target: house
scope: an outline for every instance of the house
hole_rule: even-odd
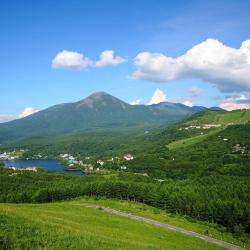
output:
[[[7,160],[9,156],[5,151],[3,154],[0,154],[0,159],[3,160]]]
[[[67,161],[72,164],[76,164],[79,163],[75,160],[70,159],[70,160]]]
[[[103,161],[99,159],[99,161],[98,159],[96,163],[102,166],[103,164],[104,166],[104,161]]]
[[[192,125],[188,127],[191,129],[200,129],[201,127],[200,126]]]
[[[70,155],[66,154],[60,154],[60,158],[61,157],[65,159]]]
[[[127,154],[123,156],[124,159],[128,161],[135,159],[134,158],[131,154]]]
[[[28,171],[32,171],[37,172],[37,168],[35,167],[26,167],[28,168],[20,169],[21,170]]]
[[[237,144],[233,146],[233,152],[232,150],[233,154],[235,152],[241,152],[243,155],[245,153],[246,147],[241,145],[242,144]]]
[[[221,124],[205,124],[201,127],[204,129],[216,128],[221,127]]]

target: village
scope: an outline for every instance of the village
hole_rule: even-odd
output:
[[[126,170],[127,168],[128,167],[123,164],[122,163],[126,161],[130,161],[134,160],[134,156],[133,155],[129,153],[130,154],[126,154],[121,157],[116,156],[106,160],[102,159],[93,160],[90,156],[86,156],[84,159],[78,160],[78,157],[74,156],[70,154],[60,154],[59,157],[61,159],[61,163],[65,166],[65,170],[81,170],[85,172],[86,173],[92,173],[99,172],[103,171],[103,166],[106,164],[115,164],[119,165],[120,170]]]
[[[123,171],[127,171],[128,167],[126,163],[134,160],[135,156],[130,153],[125,154],[121,156],[115,156],[108,158],[98,158],[91,156],[87,156],[75,155],[68,153],[61,153],[53,159],[59,160],[59,163],[63,165],[65,171],[81,171],[87,174],[102,173],[110,169]],[[40,153],[35,153],[32,157],[28,158],[24,158],[24,154],[25,150],[21,149],[16,151],[15,150],[8,152],[0,152],[0,161],[12,161],[20,159],[25,160],[44,160],[49,159],[49,157]],[[250,151],[243,145],[237,143],[231,147],[231,153],[233,154],[237,153],[244,154],[250,154]],[[200,129],[217,128],[221,126],[221,124],[205,124],[201,126],[192,125],[184,129]],[[19,169],[15,167],[11,166],[9,168],[15,170],[26,171],[30,171],[37,172],[37,167],[32,166]],[[217,136],[226,142],[230,139],[219,136]],[[144,176],[148,176],[145,172]],[[141,175],[141,173],[137,173]]]
[[[22,155],[24,151],[24,150],[15,151],[15,150],[13,151],[0,153],[0,160],[12,160],[19,159]]]
[[[120,170],[127,170],[127,166],[124,164],[126,161],[130,161],[134,160],[134,156],[129,153],[122,156],[118,156],[112,157],[108,159],[97,159],[93,157],[89,156],[84,157],[82,156],[75,156],[69,153],[62,153],[57,157],[54,158],[59,161],[64,166],[64,170],[80,170],[86,173],[91,173],[102,172],[104,169],[104,165],[114,165],[118,166]],[[48,156],[38,153],[29,158],[24,157],[25,150],[21,149],[16,151],[15,150],[8,152],[0,152],[0,161],[12,161],[20,159],[25,160],[44,160],[48,159]],[[31,167],[29,168],[22,168],[22,170],[36,171],[36,168]],[[18,169],[12,166],[10,168],[14,170]]]
[[[236,124],[234,123],[226,123],[228,124],[223,125],[225,124],[209,124],[195,125],[191,125],[187,127],[181,128],[178,129],[181,131],[184,129],[185,130],[200,129],[210,129],[215,128],[226,127],[231,126]]]

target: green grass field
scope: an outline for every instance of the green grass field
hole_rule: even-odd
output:
[[[170,249],[176,250],[181,249],[194,250],[199,249],[204,250],[223,249],[219,247],[196,238],[142,223],[114,215],[105,212],[79,206],[76,204],[85,203],[98,204],[160,221],[167,223],[200,233],[208,232],[209,235],[219,239],[234,243],[239,243],[229,234],[220,232],[211,226],[201,222],[191,221],[186,218],[176,215],[167,214],[163,211],[138,203],[105,199],[81,198],[73,201],[44,204],[0,204],[0,249],[96,249]]]
[[[229,112],[223,111],[214,111],[208,110],[199,114],[198,112],[196,119],[194,114],[191,121],[186,122],[187,125],[193,125],[212,124],[220,124],[225,125],[229,123],[241,124],[246,123],[250,121],[250,110],[237,110]]]
[[[215,124],[227,125],[229,123],[239,124],[243,124],[249,122],[250,120],[250,110],[238,110],[231,112],[226,112],[222,111],[218,112],[208,110],[202,113],[202,116],[198,113],[196,118],[192,119],[191,121],[187,121],[185,124],[186,126],[193,125]],[[209,136],[217,133],[222,131],[225,127],[226,126],[219,128],[206,131],[207,130],[199,130],[205,134],[203,134],[195,135],[191,137],[178,140],[175,141],[167,145],[170,150],[174,150],[179,148],[191,146],[195,144],[203,141],[209,137]]]
[[[141,203],[135,202],[131,202],[125,201],[100,198],[96,199],[85,197],[83,198],[80,198],[73,201],[74,204],[85,203],[101,205],[107,207],[108,207],[140,216],[148,218],[165,223],[188,230],[190,230],[198,233],[207,235],[214,238],[221,240],[250,249],[250,241],[243,243],[238,239],[236,238],[230,233],[223,231],[218,231],[219,226],[218,225],[196,220],[192,218],[183,216],[176,214],[171,214],[164,211]]]
[[[191,146],[195,144],[203,141],[209,137],[210,136],[217,133],[221,132],[224,129],[222,128],[218,128],[214,129],[211,130],[206,133],[183,139],[177,140],[167,145],[170,150],[174,150],[179,148]]]
[[[78,206],[74,204],[80,200],[72,202],[67,202],[44,204],[0,204],[0,249],[89,249],[87,250],[96,249],[156,249],[187,250],[204,249],[223,249],[221,248],[196,238],[169,231],[139,222],[100,211]]]

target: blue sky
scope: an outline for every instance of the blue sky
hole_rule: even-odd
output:
[[[211,38],[231,48],[239,49],[243,41],[250,39],[250,1],[232,1],[228,0],[206,1],[183,1],[135,0],[121,1],[101,0],[97,1],[63,0],[58,1],[2,0],[0,4],[0,45],[1,63],[0,85],[2,94],[0,100],[0,120],[9,115],[18,116],[26,107],[31,107],[38,111],[58,103],[71,102],[79,100],[96,91],[105,91],[128,102],[142,98],[142,103],[149,103],[152,96],[157,88],[164,92],[168,101],[181,102],[189,101],[196,105],[214,106],[224,102],[249,103],[249,83],[245,79],[235,80],[235,74],[225,79],[221,75],[222,70],[215,76],[206,69],[202,69],[202,73],[197,73],[197,63],[192,63],[192,71],[186,72],[190,66],[190,62],[184,59],[185,69],[179,69],[182,65],[178,67],[178,72],[171,78],[163,68],[169,66],[164,57],[164,62],[160,69],[152,69],[153,56],[158,61],[160,53],[168,57],[174,58],[182,56],[193,47]],[[92,61],[92,65],[87,66],[80,70],[64,67],[52,67],[52,62],[58,54],[64,50],[80,53]],[[107,64],[101,67],[95,67],[101,53],[106,50],[111,50],[126,61],[115,65]],[[133,60],[141,52],[150,52],[149,57],[146,62],[144,57],[139,57],[137,65]],[[224,47],[212,41],[204,44],[205,48],[210,48],[213,44],[219,48]],[[250,65],[241,61],[240,67],[245,70]],[[228,60],[235,61],[239,59],[237,55]],[[138,70],[140,71],[138,75],[133,74]],[[224,86],[230,85],[225,91]],[[162,73],[164,77],[157,78]]]

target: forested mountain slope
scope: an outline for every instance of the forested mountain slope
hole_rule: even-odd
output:
[[[56,105],[36,113],[24,118],[1,124],[0,125],[0,144],[33,136],[62,136],[73,132],[99,129],[116,128],[126,128],[140,126],[153,126],[172,123],[180,120],[186,116],[192,114],[198,110],[207,109],[203,107],[189,107],[182,104],[165,102],[152,105],[131,105],[120,100],[104,92],[98,92],[80,101],[73,103],[68,103]]]

